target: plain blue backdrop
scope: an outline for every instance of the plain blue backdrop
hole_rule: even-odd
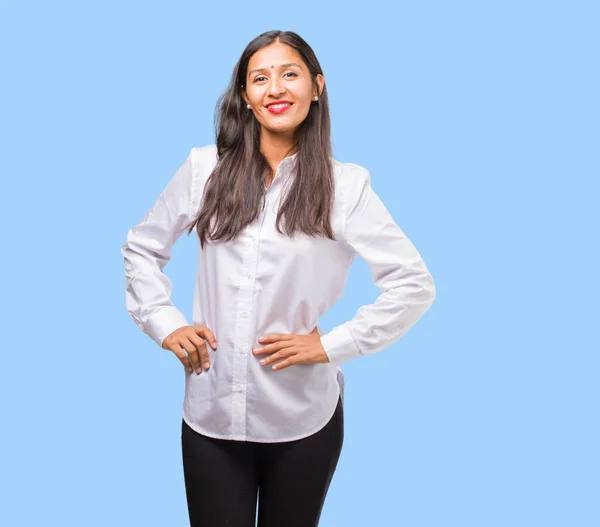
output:
[[[599,401],[598,281],[599,73],[599,11],[597,2],[498,1],[325,3],[91,2],[5,2],[0,10],[2,230],[2,439],[0,524],[7,526],[188,526],[180,448],[184,370],[173,354],[161,349],[137,328],[125,310],[125,276],[120,248],[130,227],[140,220],[193,147],[214,143],[213,111],[243,49],[254,36],[271,29],[295,30],[314,48],[323,68],[331,105],[334,157],[369,168],[374,188],[422,256],[434,278],[438,294],[433,306],[406,336],[378,354],[346,362],[345,443],[323,512],[321,527],[403,526],[410,527],[592,527],[600,525]],[[196,239],[183,235],[176,244],[166,272],[172,280],[174,304],[190,318],[197,256]],[[326,331],[351,318],[359,307],[378,296],[364,260],[355,260],[343,298],[319,321]]]

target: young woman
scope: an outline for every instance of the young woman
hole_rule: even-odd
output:
[[[185,367],[185,396],[182,412],[182,456],[188,508],[191,526],[255,526],[257,510],[259,527],[316,527],[343,445],[343,362],[382,350],[405,334],[432,304],[435,296],[434,282],[419,253],[395,222],[370,184],[370,173],[358,164],[338,162],[331,154],[328,96],[321,68],[311,47],[294,32],[268,31],[249,43],[234,69],[231,84],[220,99],[216,144],[194,147],[150,210],[128,233],[122,252],[125,260],[127,309],[136,324],[163,348],[174,353]],[[172,284],[163,271],[176,240],[185,231],[196,231],[199,242],[199,259],[191,325],[171,301]],[[382,292],[373,304],[361,307],[352,319],[324,334],[317,321],[342,296],[350,265],[358,254],[369,264],[373,280]]]

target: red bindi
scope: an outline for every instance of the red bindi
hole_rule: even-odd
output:
[[[271,68],[274,68],[274,65],[271,65]]]

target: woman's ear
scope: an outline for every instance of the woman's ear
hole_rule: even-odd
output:
[[[324,78],[322,74],[317,74],[316,79],[319,88],[318,91],[317,96],[321,96],[322,93],[324,88],[325,82]]]

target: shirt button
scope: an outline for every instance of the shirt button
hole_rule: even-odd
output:
[[[246,318],[248,315],[246,311],[243,311],[239,314],[244,318]]]

